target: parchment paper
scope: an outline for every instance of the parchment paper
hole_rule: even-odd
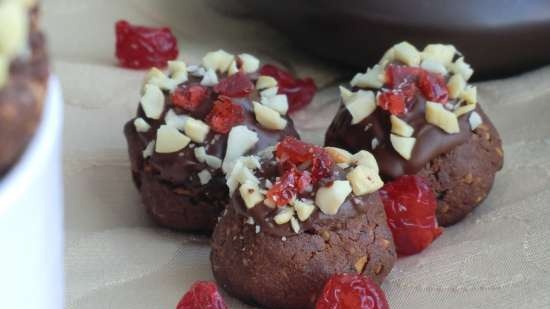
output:
[[[118,69],[114,57],[114,21],[125,18],[136,23],[171,26],[178,36],[183,57],[187,62],[197,62],[206,51],[223,48],[236,53],[246,51],[257,55],[265,62],[275,62],[314,78],[321,89],[311,107],[295,115],[295,122],[306,140],[321,143],[324,130],[336,109],[337,85],[349,80],[350,72],[339,71],[329,63],[321,63],[296,49],[279,34],[258,22],[221,16],[200,0],[87,0],[45,0],[44,5],[45,22],[56,72],[60,76],[65,92],[64,173],[66,200],[66,308],[115,308],[119,309],[174,308],[180,297],[195,280],[212,280],[209,262],[209,246],[206,238],[174,233],[157,227],[147,218],[131,181],[125,143],[122,133],[123,123],[133,115],[139,99],[139,89],[144,72]],[[487,201],[463,222],[448,229],[428,250],[416,256],[400,259],[383,285],[392,308],[550,308],[550,124],[550,66],[515,78],[478,84],[482,103],[503,137],[506,162]],[[234,309],[249,308],[227,296],[230,307]]]

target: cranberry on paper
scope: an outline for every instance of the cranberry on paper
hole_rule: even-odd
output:
[[[223,299],[217,288],[216,284],[212,282],[200,281],[193,284],[190,290],[185,294],[177,305],[176,309],[228,309],[228,308]]]
[[[326,283],[324,289],[317,302],[316,309],[390,309],[384,293],[376,283],[367,277],[360,275],[343,274],[341,275],[333,275]]]

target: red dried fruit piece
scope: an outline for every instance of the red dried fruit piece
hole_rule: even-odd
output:
[[[193,284],[190,290],[185,294],[177,305],[177,309],[228,309],[228,308],[219,292],[215,283],[211,282],[200,281]]]
[[[310,150],[312,145],[306,143],[294,137],[287,136],[277,145],[276,150],[276,157],[281,161],[289,161],[294,164],[299,165],[311,159],[312,155]]]
[[[220,96],[215,103],[214,106],[210,112],[206,117],[206,120],[209,124],[213,131],[219,133],[226,134],[230,131],[232,127],[244,120],[244,112],[243,108],[239,105],[233,103],[230,97]]]
[[[249,94],[254,88],[254,86],[249,77],[243,72],[239,72],[230,76],[229,76],[222,80],[214,87],[214,91],[222,95],[230,97],[243,97]]]
[[[328,177],[332,174],[332,170],[334,166],[334,162],[328,153],[323,148],[314,146],[312,150],[313,154],[312,165],[311,169],[312,179],[313,183],[318,183],[322,178]]]
[[[422,69],[418,68],[400,65],[391,64],[387,66],[385,73],[386,75],[386,83],[388,87],[393,89],[397,88],[401,88],[405,84],[415,84]]]
[[[316,309],[389,309],[389,305],[382,290],[375,282],[368,278],[361,275],[342,274],[331,276],[324,286],[324,289],[317,301]]]
[[[289,112],[291,113],[303,108],[311,103],[316,92],[317,88],[312,78],[296,79],[290,73],[279,68],[273,65],[264,65],[260,70],[260,74],[270,76],[276,79],[278,83],[279,93],[287,95],[289,106]]]
[[[448,89],[444,77],[440,74],[433,73],[429,72],[423,70],[420,74],[417,84],[418,84],[418,87],[427,100],[434,102],[443,103],[447,103],[449,98]]]
[[[377,101],[378,106],[394,115],[400,115],[406,112],[406,97],[402,93],[390,90],[391,91],[384,91],[379,94]]]
[[[287,170],[271,188],[267,191],[267,198],[274,202],[279,207],[285,206],[296,197],[297,194],[306,192],[311,186],[311,174],[307,171],[302,171],[293,166],[291,169]]]
[[[205,99],[207,95],[207,88],[199,84],[191,84],[187,85],[179,85],[171,95],[172,104],[185,110],[189,111],[193,111],[197,109]]]
[[[386,183],[379,192],[384,205],[387,216],[388,224],[392,232],[398,255],[411,255],[420,252],[429,246],[443,231],[438,225],[435,214],[437,202],[434,194],[427,182],[422,177],[411,175],[404,175],[392,182]]]
[[[179,52],[176,38],[175,38],[170,29],[166,27],[156,28],[133,25],[124,20],[120,20],[115,24],[116,40],[116,56],[121,66],[134,69],[145,69],[153,67],[165,67],[168,61],[177,58]]]

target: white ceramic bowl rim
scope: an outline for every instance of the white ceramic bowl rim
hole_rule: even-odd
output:
[[[55,144],[59,130],[61,130],[62,122],[62,113],[60,84],[56,76],[50,76],[48,83],[48,87],[44,105],[44,109],[42,118],[35,134],[24,152],[17,163],[11,169],[0,181],[0,216],[7,207],[11,207],[21,194],[28,194],[27,189],[37,172],[43,169],[43,165],[48,163],[47,156],[41,155],[50,153]]]

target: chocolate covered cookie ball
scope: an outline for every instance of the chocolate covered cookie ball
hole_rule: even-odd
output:
[[[230,202],[213,234],[211,260],[213,273],[218,283],[231,294],[247,303],[267,308],[305,309],[314,308],[317,299],[330,275],[345,273],[362,274],[380,283],[390,271],[396,258],[392,235],[387,225],[385,212],[377,190],[384,185],[378,174],[378,168],[373,156],[365,150],[353,155],[344,150],[333,148],[324,148],[307,144],[292,138],[286,138],[274,149],[264,151],[257,156],[244,157],[235,164],[228,178]]]
[[[392,181],[403,175],[420,175],[427,179],[438,199],[437,218],[440,225],[447,226],[460,221],[486,198],[492,186],[496,172],[503,167],[503,151],[499,134],[478,103],[477,88],[467,83],[474,72],[453,45],[430,44],[421,52],[405,41],[388,50],[381,61],[366,72],[357,74],[351,82],[352,90],[341,87],[342,104],[326,134],[326,145],[345,148],[350,151],[369,150],[376,158],[380,167],[380,174],[385,181]]]
[[[127,139],[133,177],[136,185],[140,191],[145,208],[160,225],[179,230],[210,233],[229,198],[224,173],[231,169],[236,159],[243,155],[257,152],[280,141],[286,136],[298,136],[291,119],[287,117],[288,103],[286,96],[277,93],[277,83],[274,78],[258,75],[259,60],[250,54],[233,55],[220,50],[206,54],[201,65],[187,65],[182,61],[169,62],[169,71],[167,75],[158,69],[152,69],[146,79],[136,117],[127,122],[123,130]]]

